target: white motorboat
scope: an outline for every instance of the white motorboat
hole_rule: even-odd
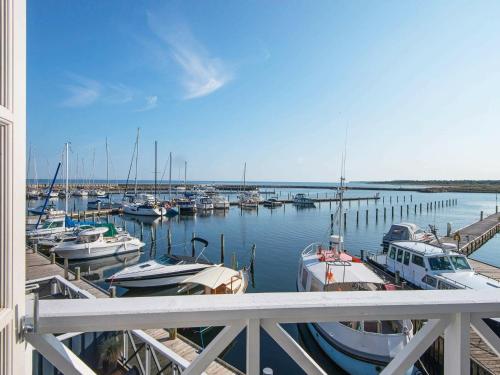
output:
[[[151,260],[131,267],[127,267],[106,279],[107,282],[123,287],[130,288],[155,287],[174,286],[184,281],[188,276],[192,276],[209,267],[214,267],[213,264],[203,257],[203,252],[208,245],[208,242],[199,238],[193,238],[192,241],[197,241],[202,242],[204,246],[199,255],[195,257],[176,255],[164,255],[160,258],[156,260]]]
[[[490,289],[497,294],[500,289],[500,282],[475,272],[465,255],[457,253],[455,244],[440,244],[440,246],[414,241],[396,241],[391,243],[387,253],[369,255],[369,260],[391,274],[399,273],[401,279],[421,289],[472,289],[477,290]]]
[[[94,190],[90,190],[88,193],[89,196],[100,197],[106,197],[106,191],[105,191],[101,189],[92,189]]]
[[[154,203],[147,202],[145,203],[131,203],[123,204],[122,207],[124,213],[132,215],[147,216],[165,216],[168,210],[164,207]]]
[[[264,207],[273,208],[279,207],[283,205],[283,202],[279,201],[278,198],[269,198],[263,202],[263,205]]]
[[[192,213],[196,212],[196,208],[197,209],[195,200],[188,198],[180,198],[176,200],[177,209],[178,208],[180,213]]]
[[[45,198],[56,199],[59,197],[58,192],[52,190],[50,191],[47,189],[42,192],[41,196]]]
[[[229,200],[225,197],[220,195],[214,195],[212,198],[214,209],[229,209],[230,205],[230,204]]]
[[[214,209],[214,205],[212,200],[210,197],[203,195],[201,196],[197,196],[195,201],[197,210],[210,210]]]
[[[295,195],[293,200],[293,204],[301,206],[314,206],[315,204],[314,200],[310,198],[306,197],[306,195],[302,193],[299,193]]]
[[[382,369],[402,350],[412,337],[412,324],[410,320],[385,321],[371,320],[369,321],[348,321],[321,323],[307,323],[307,327],[310,331],[314,339],[326,354],[349,374],[358,375],[378,375]],[[358,259],[350,256],[341,250],[339,245],[342,240],[340,236],[331,236],[330,245],[312,244],[305,248],[301,255],[297,280],[297,287],[299,292],[310,292],[327,291],[338,292],[361,291],[374,291],[393,290],[394,286],[386,283],[370,269]],[[410,375],[413,369],[409,369],[406,373]]]
[[[59,233],[62,233],[74,229],[66,225],[66,218],[63,216],[57,216],[55,217],[49,218],[44,221],[41,227],[27,231],[26,235],[28,239],[32,240],[35,239]]]
[[[61,243],[54,247],[53,250],[58,256],[69,259],[89,259],[117,255],[140,250],[145,244],[138,239],[125,232],[118,232],[113,224],[106,224],[105,226],[84,230],[80,232],[75,240]]]
[[[209,267],[194,275],[186,278],[180,283],[181,287],[177,293],[194,294],[235,294],[239,295],[244,294],[248,286],[248,273],[246,269],[238,271],[220,265]]]
[[[30,189],[32,190],[27,191],[27,198],[30,199],[37,199],[39,198],[41,194],[39,190],[35,189]]]
[[[72,192],[73,197],[74,196],[79,197],[87,197],[89,195],[87,190],[83,189],[78,189]]]
[[[427,232],[422,229],[417,225],[412,223],[401,223],[397,224],[392,224],[388,232],[384,234],[382,244],[384,251],[388,250],[390,242],[397,241],[406,241],[408,240],[422,242],[428,242],[432,241],[435,237],[431,233]]]

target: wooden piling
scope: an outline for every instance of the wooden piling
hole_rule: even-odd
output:
[[[357,210],[356,215],[356,224],[359,224],[359,210]]]
[[[64,277],[67,281],[69,278],[69,262],[68,258],[64,258]]]
[[[224,263],[224,246],[225,248],[224,234],[221,234],[220,237],[220,261],[223,265]]]
[[[169,227],[167,230],[167,250],[168,254],[171,254],[172,242],[172,240],[171,231]]]
[[[196,242],[192,241],[192,257],[195,257],[195,243]],[[192,238],[193,240],[196,236],[194,231],[192,234]]]
[[[75,278],[75,280],[80,280],[81,276],[80,266],[79,268],[78,266],[74,268]]]

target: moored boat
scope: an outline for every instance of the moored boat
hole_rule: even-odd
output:
[[[279,207],[283,205],[283,202],[280,201],[276,198],[272,197],[264,201],[263,204],[264,207],[273,208]]]
[[[197,196],[195,201],[197,210],[210,210],[214,209],[214,205],[212,199],[209,197],[205,195],[201,195],[203,196]]]
[[[299,193],[295,195],[293,200],[293,204],[301,206],[314,206],[315,204],[314,200],[310,198],[306,197],[306,195],[302,193]]]
[[[127,253],[140,250],[145,244],[138,239],[125,232],[118,232],[113,224],[105,224],[104,226],[81,231],[75,240],[61,243],[54,247],[53,250],[58,256],[69,259],[90,259]]]

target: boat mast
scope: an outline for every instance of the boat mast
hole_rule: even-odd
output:
[[[28,187],[30,184],[29,180],[30,170],[31,163],[32,151],[32,147],[30,142],[29,150],[28,161],[27,167],[27,171],[26,178]]]
[[[137,196],[137,186],[138,168],[138,164],[139,146],[139,140],[140,128],[137,129],[136,146],[136,150],[135,169],[135,183],[134,194],[136,198]]]
[[[244,193],[246,190],[246,161],[244,164],[244,170],[243,181]]]
[[[65,142],[65,172],[66,176],[65,181],[65,211],[66,215],[68,214],[69,198],[69,142]]]
[[[169,155],[169,201],[171,201],[171,197],[172,181],[172,152],[170,152]]]
[[[109,157],[108,143],[107,136],[105,140],[106,158],[106,182],[108,193],[109,194]]]
[[[157,201],[157,141],[155,141],[155,163],[154,180],[154,189],[155,205]]]
[[[185,168],[184,175],[184,182],[185,192],[187,189],[187,161],[185,161],[185,166],[184,170]]]

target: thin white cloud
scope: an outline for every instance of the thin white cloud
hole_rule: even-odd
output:
[[[136,111],[137,112],[142,112],[151,110],[157,107],[158,103],[158,96],[147,96],[145,99],[146,102],[144,106]]]
[[[73,83],[69,84],[63,85],[69,96],[61,102],[61,105],[65,107],[84,107],[93,104],[101,95],[102,89],[102,85],[97,81],[74,74],[68,74]]]
[[[166,28],[167,22],[148,12],[148,24],[153,33],[168,46],[173,60],[177,63],[182,70],[183,74],[181,83],[185,90],[184,99],[190,99],[202,97],[210,94],[220,89],[232,79],[232,75],[224,62],[218,58],[211,57],[204,47],[196,40],[188,28],[179,26],[173,31]]]
[[[135,95],[134,90],[123,84],[120,83],[116,84],[110,84],[106,85],[106,93],[102,100],[112,104],[122,104],[127,103],[133,100]]]

